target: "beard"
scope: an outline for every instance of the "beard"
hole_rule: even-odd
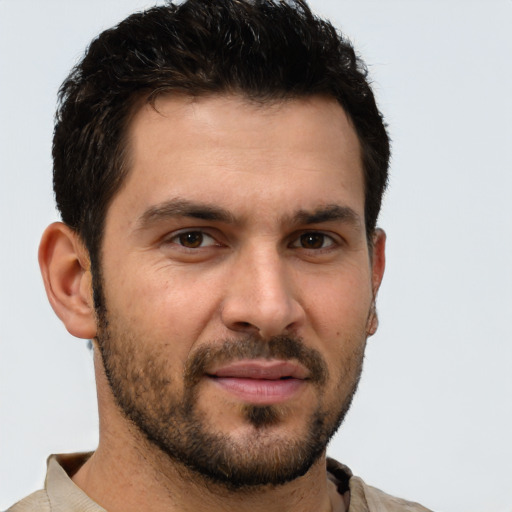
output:
[[[350,406],[361,376],[365,339],[357,345],[357,350],[347,358],[338,373],[335,393],[331,392],[331,400],[326,400],[326,387],[331,379],[324,359],[318,350],[307,347],[300,338],[293,336],[277,336],[267,340],[254,336],[224,340],[217,340],[190,353],[184,365],[183,373],[171,372],[165,354],[153,347],[150,340],[144,339],[123,327],[124,323],[108,313],[103,302],[97,313],[99,326],[97,340],[106,376],[116,403],[122,413],[146,439],[171,461],[189,470],[209,483],[219,485],[231,491],[269,485],[278,486],[304,475],[323,454],[329,441],[340,426]],[[263,359],[295,360],[309,370],[309,385],[315,388],[317,403],[313,410],[305,413],[304,426],[300,434],[290,435],[285,428],[279,428],[286,420],[289,409],[286,405],[260,405],[240,404],[240,413],[244,421],[250,427],[250,434],[239,437],[220,431],[199,405],[201,386],[211,365],[245,359]],[[166,353],[172,355],[172,348]]]

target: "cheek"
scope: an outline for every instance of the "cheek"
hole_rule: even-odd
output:
[[[367,319],[372,300],[372,294],[369,273],[362,269],[358,271],[346,272],[340,272],[323,283],[323,287],[310,294],[309,311],[309,317],[314,336],[318,341],[329,369],[331,391],[336,396],[345,396],[358,378],[362,362],[367,336]]]
[[[126,328],[138,333],[151,341],[154,346],[172,344],[177,353],[183,352],[183,359],[204,330],[215,313],[216,301],[213,291],[216,287],[208,287],[208,282],[189,275],[181,269],[171,269],[167,268],[149,269],[135,265],[136,271],[126,274],[127,270],[120,267],[108,275],[105,271],[105,293],[108,311],[118,318],[122,318]],[[130,276],[124,279],[123,275]]]
[[[313,327],[321,337],[346,339],[359,331],[365,331],[368,314],[372,301],[372,293],[369,272],[359,270],[352,272],[340,272],[321,281],[313,279],[304,287],[304,302]]]

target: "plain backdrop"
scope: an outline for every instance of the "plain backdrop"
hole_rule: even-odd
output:
[[[512,2],[508,0],[311,0],[312,8],[333,21],[349,36],[369,65],[371,78],[393,140],[392,176],[379,224],[388,232],[388,266],[379,298],[381,325],[378,334],[370,340],[362,382],[351,411],[328,451],[373,485],[443,512],[512,512],[512,200]],[[51,0],[39,1],[0,0],[0,510],[44,484],[45,458],[51,453],[95,449],[98,424],[91,356],[85,342],[71,337],[50,310],[39,275],[36,258],[39,237],[45,226],[58,218],[53,204],[50,151],[56,90],[93,36],[133,12],[154,4],[140,0]]]

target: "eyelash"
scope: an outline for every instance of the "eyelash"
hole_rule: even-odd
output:
[[[197,251],[201,249],[205,249],[216,246],[220,247],[224,246],[216,238],[200,228],[188,229],[175,233],[170,237],[163,241],[168,244],[173,244],[179,247],[183,250],[190,251]],[[306,251],[320,252],[327,251],[342,244],[333,234],[329,234],[322,231],[309,230],[294,234],[290,239],[291,241],[288,245],[288,247],[305,250]],[[182,238],[189,235],[199,235],[200,239],[197,246],[191,247],[187,247],[184,243]],[[305,241],[305,237],[310,237],[314,242],[316,236],[321,243],[319,247],[302,247],[300,244]],[[203,245],[205,238],[209,239],[214,243],[208,243],[207,245]],[[328,242],[327,246],[323,245]]]
[[[333,235],[330,235],[321,231],[306,231],[297,236],[294,240],[290,245],[292,247],[301,248],[305,250],[316,251],[328,250],[333,247],[339,245],[339,243],[335,239]],[[302,243],[306,237],[310,237],[310,239],[314,239],[314,237],[321,237],[321,247],[313,247],[309,248],[303,247],[299,245],[295,245],[297,242]],[[323,245],[328,240],[330,244],[325,247]]]
[[[170,237],[165,240],[165,243],[175,244],[183,249],[193,251],[207,247],[218,246],[223,246],[213,236],[201,229],[188,229],[174,234]],[[184,241],[179,239],[188,235],[195,235],[195,234],[199,235],[201,239],[199,245],[195,247],[188,247],[182,243]],[[211,239],[215,243],[210,243],[204,247],[202,244],[205,238]]]

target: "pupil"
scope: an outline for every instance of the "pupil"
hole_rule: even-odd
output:
[[[322,247],[324,239],[324,237],[322,234],[314,233],[309,233],[301,236],[301,243],[303,247],[308,248],[317,249]]]
[[[202,243],[203,237],[201,232],[187,232],[189,233],[184,233],[180,235],[179,239],[181,244],[186,247],[191,248],[195,248],[199,247]]]

